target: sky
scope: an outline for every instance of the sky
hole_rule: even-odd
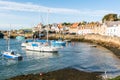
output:
[[[71,23],[85,21],[89,22],[94,21],[101,21],[104,16],[105,15],[110,13],[114,13],[119,15],[120,13],[120,7],[119,9],[120,0],[0,0],[0,30],[20,29],[27,28],[31,28],[35,26],[39,23],[47,24],[58,23],[69,22]]]

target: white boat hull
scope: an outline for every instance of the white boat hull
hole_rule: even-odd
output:
[[[26,50],[36,51],[45,52],[57,52],[59,48],[54,47],[50,46],[37,46],[39,47],[31,46],[26,46]]]
[[[21,47],[25,47],[29,44],[27,43],[23,43],[22,42]]]

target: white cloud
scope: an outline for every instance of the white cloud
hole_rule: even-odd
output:
[[[98,17],[102,17],[107,14],[112,13],[114,13],[114,11],[108,10],[83,10],[78,13],[81,15],[91,16]]]
[[[7,10],[11,11],[11,10],[15,11],[19,11],[34,12],[43,12],[48,13],[48,9],[50,13],[54,13],[65,14],[75,14],[84,15],[99,16],[103,15],[107,13],[110,13],[112,11],[102,10],[79,10],[75,9],[61,8],[55,8],[43,6],[38,5],[30,3],[19,3],[17,2],[3,1],[4,0],[0,1],[0,10]]]
[[[6,1],[0,1],[0,10],[10,10],[19,11],[23,11],[36,12],[48,12],[49,9],[51,13],[76,13],[80,11],[72,9],[58,8],[51,8],[43,6],[36,5],[31,3],[21,3]]]

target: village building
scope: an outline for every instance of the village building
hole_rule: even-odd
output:
[[[80,23],[73,23],[71,27],[70,25],[69,32],[71,34],[78,34],[79,24]]]
[[[33,32],[39,31],[43,31],[43,27],[42,29],[43,25],[40,23],[35,27],[33,28]]]
[[[120,21],[108,21],[106,22],[102,25],[106,25],[107,26],[105,34],[107,36],[116,36],[120,37]]]

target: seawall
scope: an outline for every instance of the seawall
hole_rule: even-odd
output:
[[[95,35],[91,34],[93,35],[64,35],[60,37],[67,40],[75,41],[86,42],[87,42],[96,44],[104,47],[112,51],[116,56],[120,58],[120,37],[115,37],[105,36],[99,35]],[[57,39],[61,36],[59,35],[52,35],[48,37],[50,37],[50,39]]]

